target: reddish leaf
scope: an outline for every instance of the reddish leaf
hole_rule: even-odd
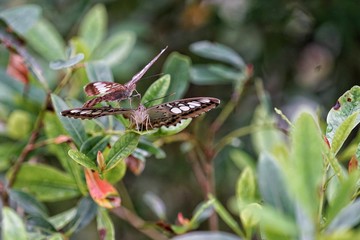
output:
[[[120,196],[119,195],[117,191],[110,183],[105,180],[101,179],[98,172],[93,171],[89,169],[85,169],[85,175],[88,188],[91,196],[96,203],[100,206],[107,208],[115,208],[120,206],[121,202]]]
[[[20,81],[24,83],[24,84],[28,84],[29,82],[29,71],[26,65],[24,60],[21,56],[17,54],[12,52],[10,55],[9,63],[7,69],[7,74]]]
[[[190,220],[188,218],[184,218],[182,213],[180,212],[179,211],[177,219],[180,225],[184,226],[188,224],[189,224]]]
[[[357,170],[358,168],[358,161],[356,157],[357,156],[352,156],[351,160],[349,161],[348,168],[348,172],[350,173]]]
[[[127,157],[125,161],[126,161],[127,166],[130,170],[132,172],[136,175],[140,175],[144,169],[145,165],[143,161],[137,158],[132,155],[131,155]]]

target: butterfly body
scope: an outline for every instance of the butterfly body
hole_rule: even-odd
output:
[[[78,108],[66,110],[61,112],[63,116],[81,119],[90,119],[97,118],[102,116],[122,114],[126,118],[130,120],[132,127],[140,131],[149,130],[163,126],[170,126],[178,124],[182,120],[190,118],[194,118],[216,107],[220,103],[219,99],[208,97],[198,97],[196,98],[191,98],[178,100],[157,105],[147,108],[143,105],[141,105],[136,109],[115,108],[111,107],[89,108]]]
[[[123,85],[118,83],[102,81],[89,83],[84,88],[85,93],[89,96],[95,96],[95,98],[88,100],[82,107],[86,108],[92,107],[97,104],[104,101],[108,102],[113,101],[121,101],[130,98],[133,92],[136,91],[136,84],[154,63],[161,55],[167,48],[166,47],[146,65],[143,69],[133,76],[130,81]]]

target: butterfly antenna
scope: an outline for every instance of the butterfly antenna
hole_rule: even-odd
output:
[[[172,93],[171,93],[161,97],[155,98],[151,100],[150,100],[143,104],[144,105],[146,105],[151,102],[154,101],[161,99],[163,99],[167,97],[169,97],[175,95],[175,92],[174,92]]]

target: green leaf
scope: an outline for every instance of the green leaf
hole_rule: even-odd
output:
[[[44,19],[39,20],[35,26],[26,33],[25,37],[31,47],[35,50],[41,55],[49,61],[59,59],[65,59],[65,44],[61,36],[54,26],[51,23]]]
[[[107,211],[103,208],[99,208],[97,214],[97,219],[96,217],[97,223],[97,229],[101,240],[111,240],[115,239],[115,233],[114,226],[110,217]]]
[[[91,51],[96,48],[103,39],[106,33],[107,21],[107,14],[105,6],[101,4],[97,4],[86,14],[81,23],[79,29],[79,34],[84,40],[88,46],[90,50]]]
[[[174,135],[182,131],[183,130],[191,123],[192,119],[184,119],[186,120],[182,120],[181,122],[174,126],[167,126],[169,127],[164,126],[160,127],[152,136],[161,137]]]
[[[76,208],[72,208],[59,214],[53,216],[48,219],[51,224],[58,230],[62,229],[66,225],[75,218],[76,214]]]
[[[245,68],[245,64],[242,58],[232,49],[226,46],[219,43],[212,43],[208,41],[200,41],[190,45],[190,51],[198,55],[206,58],[220,61],[226,63],[228,63],[239,69]]]
[[[9,192],[10,199],[15,202],[21,207],[23,208],[25,212],[33,216],[40,216],[44,217],[48,216],[48,212],[45,205],[39,201],[31,195],[25,192],[20,191],[12,189]]]
[[[285,215],[295,217],[294,208],[294,204],[292,200],[287,189],[287,184],[278,164],[274,158],[268,154],[264,153],[260,155],[258,165],[258,178],[259,190],[263,199],[266,203],[271,205],[278,211]]]
[[[256,186],[254,173],[252,169],[250,167],[246,167],[242,172],[239,178],[238,179],[236,187],[236,197],[238,204],[240,210],[253,201],[255,197]]]
[[[247,167],[251,167],[251,169],[255,170],[255,161],[249,154],[242,150],[236,149],[229,151],[229,155],[231,159],[237,167],[241,170],[242,170]]]
[[[190,74],[191,78],[191,82],[197,85],[212,85],[225,84],[229,84],[233,83],[236,79],[242,78],[242,73],[227,66],[219,64],[209,64],[205,65],[195,65],[191,67]]]
[[[86,66],[86,72],[90,82],[102,81],[113,82],[114,80],[113,75],[110,68],[105,62],[101,61],[94,61],[86,63],[85,68]]]
[[[155,146],[154,145],[152,142],[146,141],[141,140],[138,145],[138,149],[139,147],[142,151],[146,151],[150,156],[151,154],[153,155],[158,159],[162,159],[166,157],[166,153],[160,148]]]
[[[107,171],[103,174],[104,178],[105,179],[111,183],[115,183],[121,180],[125,175],[127,168],[127,166],[126,161],[120,161],[116,166]]]
[[[292,165],[286,172],[287,176],[287,181],[292,189],[294,196],[305,210],[307,215],[312,219],[316,219],[318,212],[319,203],[320,201],[318,192],[320,187],[322,178],[324,173],[323,166],[323,153],[325,145],[321,135],[320,131],[313,118],[310,114],[302,113],[295,123],[291,136],[292,136],[292,148],[293,150],[291,155]]]
[[[12,188],[21,190],[29,193],[33,195],[40,200],[45,201],[58,201],[72,198],[77,196],[80,194],[76,184],[70,176],[54,168],[45,165],[39,164],[32,164],[24,163],[17,174],[15,183]]]
[[[169,94],[175,93],[174,98],[174,99],[178,99],[183,97],[183,96],[187,90],[189,85],[190,75],[190,71],[191,59],[187,56],[180,54],[176,52],[174,52],[169,55],[164,64],[163,68],[163,72],[167,74],[170,74],[172,80],[169,88],[167,92]]]
[[[242,240],[242,238],[240,238],[235,235],[229,233],[217,231],[218,232],[199,231],[195,231],[197,232],[192,232],[184,234],[171,238],[171,240],[198,240],[202,239],[211,240]]]
[[[67,132],[72,138],[76,145],[80,147],[85,141],[86,139],[86,134],[85,130],[83,126],[79,120],[69,118],[61,116],[60,112],[69,108],[67,105],[61,98],[54,94],[51,94],[51,97],[54,108],[57,115],[63,126]]]
[[[99,151],[103,151],[108,144],[109,142],[110,136],[95,136],[86,140],[83,144],[80,149],[80,153],[81,152],[87,155],[89,159],[93,159],[94,163],[97,157],[97,152]]]
[[[170,75],[166,74],[160,78],[150,85],[150,86],[145,93],[141,100],[141,103],[146,107],[154,106],[155,105],[160,104],[163,102],[163,98],[161,97],[165,97],[170,85]]]
[[[13,239],[20,240],[28,240],[27,235],[25,227],[25,225],[22,220],[16,213],[15,211],[8,207],[3,207],[2,210],[2,235],[1,235],[3,240],[15,240]]]
[[[360,207],[360,200],[357,200],[345,208],[341,210],[339,214],[333,219],[326,230],[327,233],[331,233],[337,231],[344,231],[349,230],[353,227],[357,226],[360,222],[360,213],[359,215]]]
[[[143,200],[145,203],[159,219],[165,220],[166,218],[166,208],[164,203],[160,197],[155,194],[151,192],[146,192],[143,197]]]
[[[69,68],[75,65],[84,59],[84,54],[82,53],[78,53],[80,54],[77,54],[73,57],[70,58],[66,60],[57,60],[51,61],[49,65],[51,69],[55,70],[66,69],[64,68]]]
[[[354,86],[349,90],[342,95],[338,100],[336,104],[329,112],[327,118],[327,123],[326,136],[331,146],[331,152],[335,154],[338,152],[353,128],[360,123],[360,118],[359,114],[360,108],[360,86]]]
[[[138,144],[140,135],[136,133],[132,132],[128,132],[123,135],[115,142],[110,151],[106,159],[106,170],[109,170],[114,167],[120,162],[124,160],[127,157],[134,151]]]
[[[83,197],[79,202],[76,208],[76,213],[73,219],[65,226],[60,230],[66,234],[66,235],[70,235],[75,232],[80,230],[86,226],[92,221],[96,214],[98,208],[96,203],[88,196],[89,197]]]
[[[11,28],[13,30],[17,33],[21,35],[23,35],[39,20],[41,13],[41,9],[39,6],[31,4],[27,4],[29,5],[25,5],[8,9],[4,10],[0,12],[0,18],[4,20]]]
[[[135,44],[136,37],[134,33],[126,31],[127,32],[121,32],[113,35],[100,46],[102,47],[97,48],[94,54],[93,59],[100,59],[110,66],[113,66],[122,62],[129,56]]]
[[[87,188],[83,176],[83,168],[74,161],[69,161],[69,157],[68,152],[70,148],[68,144],[63,143],[61,144],[50,144],[48,147],[49,151],[56,156],[65,170],[72,175],[78,187],[83,194],[87,193]],[[48,139],[56,138],[61,135],[66,135],[66,132],[61,125],[61,123],[57,116],[53,113],[47,112],[46,111],[44,119],[44,126],[46,135]]]
[[[27,227],[36,231],[36,230],[44,234],[48,234],[50,232],[56,232],[56,230],[54,226],[48,220],[43,217],[39,216],[29,216],[27,219]]]
[[[83,153],[73,149],[70,149],[68,152],[69,156],[75,161],[81,165],[87,168],[94,170],[98,170],[98,167],[96,163],[96,159],[91,159],[89,158],[84,154]]]

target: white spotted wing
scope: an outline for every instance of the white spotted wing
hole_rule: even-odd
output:
[[[102,116],[122,114],[126,118],[130,119],[132,126],[138,130],[149,130],[163,126],[170,126],[175,125],[184,119],[194,118],[204,113],[209,111],[219,105],[220,101],[219,99],[210,97],[197,97],[195,98],[190,98],[178,100],[157,105],[147,108],[141,105],[136,109],[130,109],[106,107],[94,108],[78,108],[66,110],[61,112],[63,116],[81,119],[90,119],[97,118]]]

